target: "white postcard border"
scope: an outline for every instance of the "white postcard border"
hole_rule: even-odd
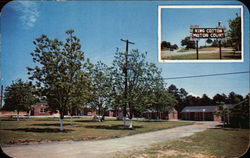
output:
[[[243,5],[159,5],[158,8],[158,61],[162,63],[183,63],[181,62],[189,63],[210,62],[222,62],[220,63],[227,62],[244,62],[244,30]],[[239,60],[224,60],[226,59],[220,60],[181,60],[163,59],[161,59],[161,29],[162,31],[161,24],[162,17],[161,10],[165,8],[240,8],[241,10],[241,42],[242,40],[241,48],[242,52],[241,59]]]

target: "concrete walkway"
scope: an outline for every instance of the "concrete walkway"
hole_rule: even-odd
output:
[[[111,157],[120,152],[125,153],[130,150],[141,149],[148,147],[153,144],[180,138],[185,136],[189,136],[197,132],[203,131],[209,128],[214,127],[220,123],[216,122],[198,122],[193,125],[184,126],[163,130],[141,134],[133,135],[120,138],[103,140],[91,141],[75,141],[59,142],[44,144],[22,145],[15,145],[3,147],[3,151],[10,156],[16,158],[84,158],[102,158]]]

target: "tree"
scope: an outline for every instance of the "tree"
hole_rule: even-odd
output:
[[[191,95],[188,95],[185,100],[185,105],[188,106],[201,106],[200,101],[200,97],[196,97]]]
[[[206,43],[211,44],[213,41],[212,40],[208,38],[206,41]]]
[[[33,58],[34,63],[38,64],[33,68],[27,68],[30,79],[35,80],[37,88],[39,89],[40,95],[45,96],[48,103],[51,109],[55,110],[59,110],[60,114],[60,131],[64,130],[63,127],[63,123],[64,115],[76,108],[75,103],[78,102],[77,106],[78,105],[82,105],[87,101],[86,97],[88,92],[89,72],[89,60],[85,60],[84,54],[81,50],[80,39],[72,34],[75,32],[71,30],[66,31],[67,37],[65,42],[60,41],[57,39],[50,39],[45,35],[41,35],[41,37],[36,39],[33,43],[35,46],[35,50],[31,54]],[[78,87],[79,85],[83,85],[80,88]],[[84,89],[85,93],[81,93]]]
[[[227,96],[224,94],[216,94],[213,98],[213,102],[214,104],[218,104],[222,102],[225,103],[227,99]]]
[[[200,102],[201,106],[206,106],[213,105],[213,101],[205,94],[203,94],[202,99],[201,97]]]
[[[151,93],[150,101],[151,105],[151,108],[156,110],[157,114],[157,119],[161,118],[160,117],[159,112],[165,112],[170,110],[175,106],[176,106],[178,102],[176,98],[171,94],[163,87],[159,86],[160,87],[155,87]]]
[[[212,42],[211,46],[213,47],[217,47],[219,45],[219,41],[216,39],[215,38]]]
[[[20,79],[11,83],[11,85],[6,87],[4,95],[4,103],[5,101],[4,109],[7,110],[16,110],[17,112],[17,119],[19,122],[19,112],[23,110],[24,111],[30,110],[31,109],[31,105],[35,103],[37,101],[37,97],[35,96],[35,92],[36,90],[32,84],[33,83],[24,82]]]
[[[184,102],[185,98],[187,97],[188,93],[184,88],[180,88],[179,93],[179,97],[181,102]]]
[[[230,92],[228,96],[228,98],[226,102],[228,104],[235,104],[241,102],[243,100],[243,96],[240,95],[235,93],[236,92]]]
[[[161,50],[165,50],[170,48],[171,44],[169,43],[171,42],[163,41],[161,43]]]
[[[176,101],[177,99],[177,104],[175,106],[176,111],[177,109],[179,116],[178,114],[179,118],[181,115],[180,113],[185,106],[187,106],[186,103],[186,99],[188,95],[188,92],[183,88],[178,89],[175,85],[171,84],[168,88],[169,89],[167,89],[169,93],[170,93],[174,96],[175,96]]]
[[[246,128],[250,129],[249,128],[249,116],[250,118],[249,113],[249,96],[247,96],[244,100],[237,104],[231,109],[230,110],[230,118],[229,122],[231,127]]]
[[[182,40],[181,41],[181,46],[186,46],[186,49],[195,49],[195,41],[191,40],[190,37],[186,37]]]
[[[132,118],[134,114],[134,109],[140,105],[146,105],[144,104],[140,104],[140,102],[146,103],[142,99],[145,94],[149,93],[149,88],[158,82],[161,77],[161,71],[152,63],[146,61],[146,53],[141,53],[137,50],[132,50],[128,58],[128,63],[127,67],[128,75],[127,82],[128,80],[128,93],[126,94],[124,90],[125,80],[126,62],[124,64],[125,58],[123,53],[117,51],[114,58],[113,63],[112,69],[113,87],[113,99],[112,104],[118,107],[123,107],[124,127],[125,125],[127,110],[127,106],[129,109],[130,128],[132,128]]]
[[[162,41],[161,44],[161,50],[169,50],[170,48],[170,52],[171,51],[175,49],[178,49],[178,46],[176,44],[172,45],[171,44],[171,43],[166,41]]]
[[[97,64],[95,64],[92,72],[91,81],[92,88],[91,93],[91,97],[90,101],[93,105],[96,110],[98,107],[99,121],[102,121],[100,115],[101,117],[101,112],[103,112],[103,119],[104,117],[104,110],[110,102],[112,90],[111,79],[111,75],[110,68],[105,64],[100,61],[98,61]]]
[[[237,15],[237,17],[233,19],[229,20],[229,24],[230,30],[229,28],[228,34],[233,44],[234,49],[239,50],[241,50],[241,17]]]
[[[179,90],[175,85],[171,84],[168,88],[168,90],[167,88],[168,92],[175,96],[177,99],[179,95]]]
[[[222,46],[225,47],[233,47],[233,41],[232,43],[231,39],[227,38],[226,40],[222,40]]]
[[[225,121],[226,116],[226,112],[228,112],[228,110],[225,110],[225,102],[221,101],[222,102],[216,102],[217,107],[218,109],[215,113],[215,115],[220,116],[222,118],[223,122],[223,127],[225,127],[225,123],[226,119]]]
[[[176,50],[174,49],[178,49],[178,47],[175,43],[174,45],[171,45],[170,48]]]
[[[68,105],[69,109],[69,112],[71,116],[71,126],[72,124],[72,117],[75,113],[76,115],[78,111],[82,111],[84,105],[90,100],[91,96],[91,94],[90,93],[93,88],[91,86],[91,80],[90,82],[91,74],[91,70],[92,66],[89,62],[88,59],[86,64],[88,65],[85,70],[85,72],[81,71],[79,71],[76,75],[72,86],[71,89],[70,97]],[[52,111],[54,109],[56,108],[52,107]]]

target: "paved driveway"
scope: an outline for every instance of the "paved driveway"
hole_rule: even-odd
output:
[[[63,142],[57,143],[59,142],[44,144],[22,145],[15,145],[3,147],[3,151],[10,156],[16,158],[102,158],[111,157],[116,154],[120,152],[126,153],[127,151],[137,149],[142,149],[148,147],[153,144],[180,138],[185,136],[189,136],[197,132],[203,131],[208,128],[215,127],[219,122],[198,122],[193,125],[184,126],[163,130],[141,134],[112,139],[92,141],[71,141]]]

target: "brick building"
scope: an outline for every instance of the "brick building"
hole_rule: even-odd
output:
[[[48,106],[47,103],[38,103],[36,104],[35,104],[30,107],[32,107],[31,114],[29,115],[34,116],[45,116],[52,115],[52,113],[48,110]]]
[[[177,121],[178,117],[178,111],[174,108],[172,109],[168,112],[168,119],[171,120],[175,120],[176,119]]]
[[[145,118],[150,119],[160,119],[173,120],[178,119],[178,113],[175,108],[172,109],[168,111],[162,112],[157,112],[153,110],[148,110],[144,115]]]
[[[181,112],[181,118],[182,120],[186,120],[203,121],[221,121],[221,117],[216,115],[215,113],[218,111],[218,107],[216,106],[186,106]]]
[[[0,111],[0,118],[4,118],[15,117],[17,116],[17,111]],[[28,114],[27,113],[26,111],[20,111],[19,113],[19,117],[22,117]]]

